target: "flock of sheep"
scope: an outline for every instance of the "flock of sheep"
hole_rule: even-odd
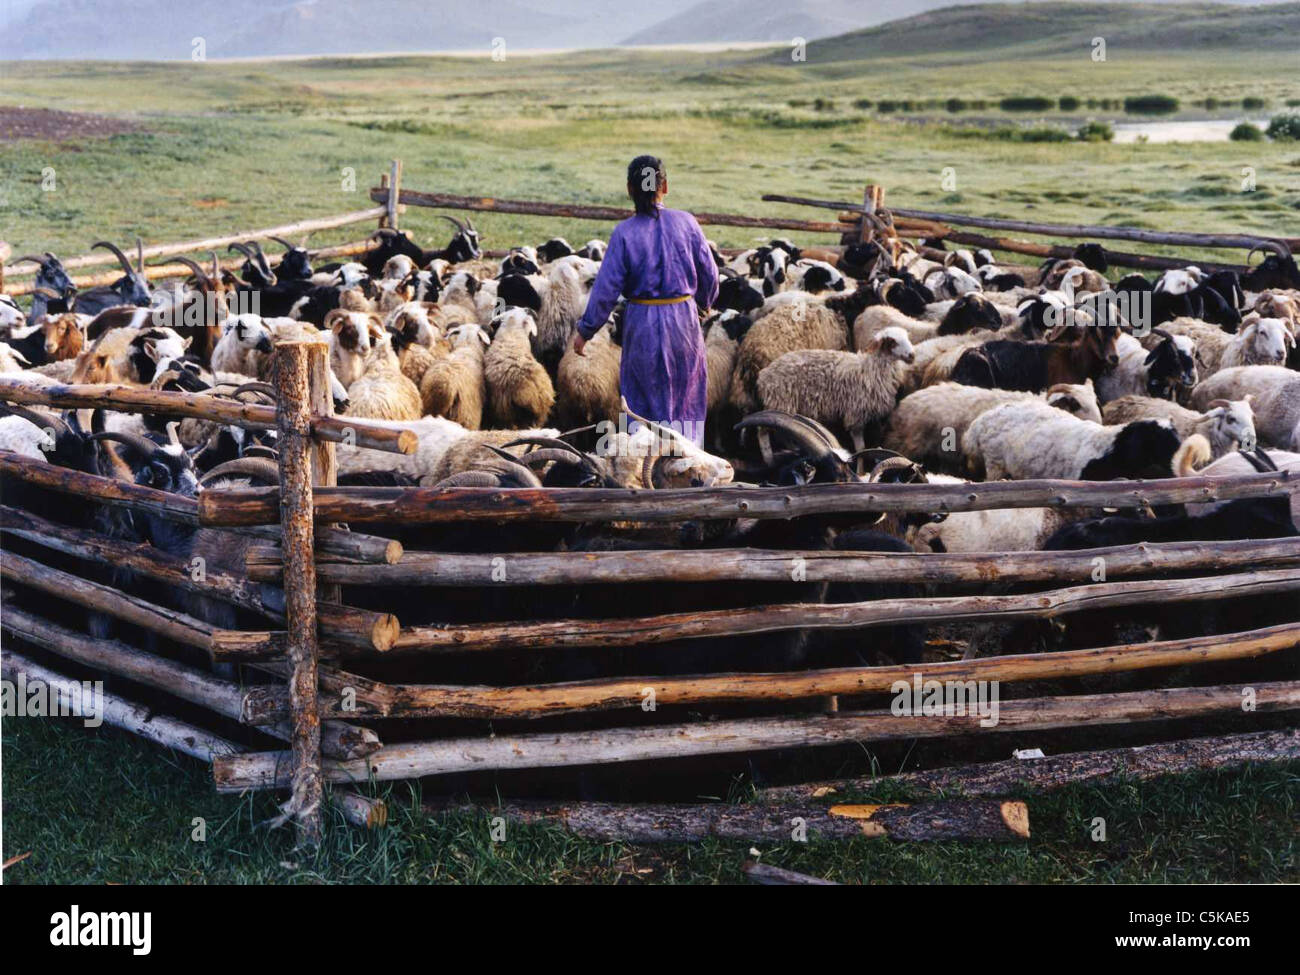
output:
[[[1110,282],[1105,251],[1094,243],[1037,267],[1000,264],[989,254],[891,240],[805,250],[782,238],[728,257],[714,249],[722,278],[718,301],[704,321],[709,411],[705,447],[656,424],[602,426],[619,418],[620,308],[578,357],[571,340],[604,254],[601,240],[575,248],[559,237],[486,259],[473,224],[455,221],[448,246],[425,251],[405,233],[382,229],[358,260],[313,267],[311,253],[287,240],[274,262],[257,242],[232,246],[246,258],[237,272],[184,259],[192,275],[167,287],[153,287],[115,246],[124,274],[113,286],[78,294],[55,254],[29,255],[39,266],[31,308],[0,294],[0,374],[38,383],[123,383],[266,399],[272,350],[277,339],[319,334],[328,341],[336,411],[417,432],[420,448],[409,456],[340,445],[340,484],[685,487],[744,482],[782,486],[833,481],[1076,478],[1097,480],[1296,468],[1300,457],[1300,270],[1281,244],[1245,276],[1189,268]],[[859,547],[927,551],[1011,551],[1149,539],[1268,537],[1296,533],[1294,515],[1263,499],[1149,512],[1028,509],[766,526],[742,525],[670,544],[836,545],[860,530]],[[181,490],[274,481],[274,437],[203,422],[96,411],[90,419],[4,406],[0,447],[37,459],[83,466]],[[1121,296],[1130,319],[1098,295]],[[547,541],[573,549],[590,538]]]

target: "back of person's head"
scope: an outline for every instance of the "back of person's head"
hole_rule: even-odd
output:
[[[650,155],[639,155],[629,163],[627,175],[628,187],[637,214],[653,216],[657,216],[656,199],[659,188],[666,180],[666,174],[662,161],[657,157]]]

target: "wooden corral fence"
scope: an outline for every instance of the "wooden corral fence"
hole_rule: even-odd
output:
[[[841,709],[839,698],[884,694],[899,680],[1025,682],[1245,660],[1300,647],[1300,620],[1228,634],[1027,655],[972,658],[914,665],[595,679],[510,686],[395,682],[368,675],[381,665],[461,654],[547,653],[557,648],[598,655],[607,647],[814,629],[862,631],[900,624],[1048,619],[1085,609],[1209,603],[1248,595],[1295,602],[1300,586],[1300,539],[1144,544],[1075,552],[933,554],[765,550],[466,553],[409,550],[366,526],[775,519],[817,514],[956,511],[1029,507],[1121,507],[1291,495],[1300,483],[1279,473],[1106,483],[1049,481],[946,485],[815,485],[793,488],[725,487],[683,490],[344,488],[335,486],[337,442],[402,454],[416,450],[414,434],[331,415],[324,344],[295,342],[278,345],[274,355],[275,407],[238,404],[217,397],[112,386],[37,386],[0,376],[0,402],[68,409],[105,409],[201,419],[279,433],[279,487],[178,496],[0,451],[4,658],[4,672],[65,686],[70,676],[29,655],[29,648],[166,696],[180,713],[115,692],[105,699],[106,721],[212,763],[218,790],[288,789],[286,809],[307,844],[320,840],[324,782],[350,821],[374,825],[385,817],[382,805],[347,787],[368,782],[478,771],[594,765],[878,741],[1071,728],[1242,713],[1241,686],[1189,687],[1006,700],[992,729],[976,713],[899,717],[886,710]],[[790,583],[797,562],[801,581],[918,583],[942,594],[856,603],[782,603],[682,613],[667,605],[636,618],[404,624],[393,612],[343,604],[341,594],[401,586],[449,590],[493,584],[518,587],[669,582]],[[395,227],[403,204],[618,221],[628,210],[411,192],[402,188],[398,162],[367,211],[143,250],[162,258],[248,239],[373,220]],[[712,213],[697,214],[702,223],[840,234],[850,240],[899,231],[994,247],[935,222],[946,215],[885,211],[881,189],[868,186],[861,208],[832,201],[786,200],[850,211],[835,223]],[[196,567],[184,556],[98,531],[84,513],[100,505],[149,515],[221,537],[240,557],[235,565]],[[128,623],[132,640],[94,638],[57,611],[36,612],[18,591]],[[1300,680],[1253,682],[1255,713],[1300,710]],[[215,627],[159,593],[197,595],[239,611],[240,628]],[[585,716],[581,727],[490,733],[482,719],[529,723],[566,714]],[[696,721],[691,708],[737,703],[761,706],[764,713]],[[680,722],[643,721],[647,690],[659,705],[683,708]],[[992,582],[1035,588],[1000,596],[969,591]],[[1256,239],[1243,238],[1178,243],[1246,249]],[[110,568],[142,582],[137,592],[111,586]],[[105,254],[66,261],[70,269],[101,266]],[[1033,233],[1097,230],[1016,226]],[[386,741],[385,729],[396,721],[403,740]],[[1093,580],[1098,558],[1105,561],[1105,581]],[[28,264],[5,269],[6,274],[31,274]]]
[[[377,661],[566,648],[599,655],[605,647],[801,629],[871,629],[900,623],[1045,619],[1079,610],[1175,603],[1200,604],[1242,596],[1293,600],[1300,589],[1300,540],[1146,544],[1076,552],[972,555],[763,550],[560,552],[485,555],[405,550],[398,542],[364,533],[371,523],[658,522],[683,519],[783,518],[814,513],[963,511],[1005,507],[1131,505],[1290,495],[1300,484],[1278,473],[1136,482],[1027,482],[947,485],[854,485],[666,490],[334,488],[334,442],[345,438],[384,451],[410,452],[415,443],[403,433],[331,416],[323,343],[280,344],[273,357],[278,408],[239,406],[208,396],[100,386],[38,386],[0,378],[0,401],[54,407],[149,411],[279,431],[279,488],[203,492],[193,500],[0,452],[7,499],[0,507],[6,674],[65,682],[69,676],[30,658],[24,644],[167,695],[213,717],[198,723],[114,693],[106,704],[107,721],[212,762],[218,790],[284,789],[304,842],[321,836],[322,783],[332,783],[349,818],[373,823],[383,812],[346,785],[470,771],[575,766],[887,740],[1078,727],[1242,712],[1240,686],[1191,687],[1002,701],[997,727],[983,728],[976,713],[899,717],[885,711],[839,709],[838,697],[888,693],[896,681],[1035,681],[1256,658],[1300,646],[1300,621],[1223,635],[1026,655],[779,673],[755,672],[597,679],[516,686],[391,683],[365,674]],[[956,594],[837,604],[780,604],[682,613],[665,606],[644,617],[405,625],[391,613],[340,604],[339,587],[539,586],[699,581],[790,582],[795,561],[808,581],[903,581],[948,588],[998,582],[1049,586],[1044,590],[1006,595]],[[62,514],[90,505],[127,509],[228,536],[243,562],[198,573],[184,556],[111,537]],[[421,736],[388,744],[384,723],[490,719],[518,721],[606,712],[605,728]],[[156,597],[115,590],[102,579],[107,565],[160,588],[202,595],[267,622],[237,630],[221,629]],[[150,639],[96,639],[13,595],[14,587],[115,618]],[[668,724],[639,720],[648,688],[660,706],[753,702],[784,713]],[[1300,680],[1252,684],[1259,713],[1300,709]],[[38,496],[79,498],[80,505],[25,506],[11,499],[20,484],[42,489]],[[288,743],[288,750],[236,743],[252,729]],[[1106,581],[1092,581],[1097,558],[1104,559]],[[222,721],[245,727],[239,737],[219,730]],[[1179,573],[1178,579],[1137,579],[1156,572]]]

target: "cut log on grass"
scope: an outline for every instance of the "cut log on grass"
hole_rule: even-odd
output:
[[[1300,538],[1204,542],[1141,543],[1077,551],[1026,551],[1013,554],[917,553],[741,549],[481,554],[408,551],[392,563],[377,565],[351,560],[318,558],[318,579],[349,585],[382,586],[432,585],[457,587],[741,581],[748,582],[791,582],[797,565],[799,582],[904,582],[989,584],[1088,580],[1096,570],[1096,559],[1103,559],[1108,579],[1148,573],[1204,569],[1271,568],[1300,565]],[[249,576],[261,582],[278,580],[281,554],[277,546],[261,545],[249,549]]]
[[[787,487],[729,486],[648,491],[617,488],[499,488],[369,487],[322,488],[315,494],[315,518],[321,522],[413,524],[430,523],[549,521],[570,522],[639,521],[661,523],[698,519],[785,519],[809,515],[943,512],[1028,507],[1070,508],[1131,507],[1289,495],[1300,488],[1300,479],[1282,471],[1221,477],[1199,476],[1142,481],[1102,481],[1031,480],[949,484],[832,483]],[[200,524],[214,526],[273,524],[280,512],[276,488],[229,491],[205,491],[198,500]]]
[[[109,538],[98,533],[57,524],[18,508],[0,505],[0,530],[58,552],[137,572],[143,576],[252,611],[276,621],[284,620],[282,590],[266,585],[250,585],[246,579],[208,567],[201,581],[195,579],[190,566],[186,561],[148,545]],[[393,615],[318,601],[317,608],[322,632],[332,641],[375,650],[391,649],[401,631],[399,622]]]
[[[746,861],[742,867],[742,873],[750,880],[761,885],[840,885],[836,882],[804,874],[774,866],[753,861]]]
[[[1027,594],[900,598],[836,604],[796,603],[603,620],[573,619],[548,621],[419,626],[405,629],[391,649],[395,653],[484,651],[500,649],[599,648],[629,644],[650,645],[682,640],[811,629],[850,629],[915,622],[939,623],[966,620],[998,620],[1051,619],[1074,612],[1156,603],[1181,603],[1291,593],[1300,589],[1300,569],[1282,569],[1175,580],[1148,580],[1094,584]]]
[[[215,757],[239,752],[242,747],[208,731],[126,700],[116,695],[103,693],[98,698],[99,716],[106,723],[206,762],[211,762]],[[81,683],[45,667],[10,649],[6,649],[0,660],[0,669],[6,679],[16,682],[21,675],[29,684],[39,680],[68,700],[79,700],[82,693]]]
[[[377,829],[386,826],[388,818],[387,803],[382,799],[369,797],[347,788],[333,790],[330,797],[349,824],[362,828]]]
[[[844,805],[682,804],[623,805],[591,802],[556,805],[537,803],[511,803],[498,807],[458,807],[453,812],[475,812],[486,818],[502,816],[509,822],[557,827],[583,838],[601,842],[664,843],[699,842],[708,839],[754,842],[808,842],[857,839],[861,837],[906,840],[1017,841],[1029,838],[1028,810],[1022,802],[981,800],[973,801],[878,805]]]
[[[1143,781],[1165,776],[1300,759],[1300,727],[1280,730],[1181,740],[1140,746],[939,769],[873,778],[845,779],[763,789],[762,798],[779,802],[853,793],[868,793],[886,785],[903,785],[916,794],[941,793],[972,798],[1042,792],[1077,784],[1100,785],[1126,781]]]
[[[324,763],[325,779],[338,783],[407,779],[466,771],[595,765],[879,741],[997,732],[1018,732],[1144,722],[1218,714],[1242,714],[1243,689],[1240,685],[1164,689],[1114,694],[1024,699],[1001,702],[996,725],[983,727],[978,713],[898,716],[884,710],[807,716],[739,719],[646,727],[460,738],[387,745],[362,762]],[[219,791],[285,787],[288,781],[286,752],[249,753],[214,763],[214,777]],[[1256,713],[1300,709],[1300,682],[1252,683]]]

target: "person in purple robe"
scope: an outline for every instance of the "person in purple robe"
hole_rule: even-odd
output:
[[[644,154],[632,160],[627,171],[627,188],[637,214],[614,227],[583,318],[577,323],[574,351],[583,356],[583,346],[607,321],[621,294],[626,297],[619,386],[630,413],[666,426],[702,445],[707,404],[706,358],[700,322],[718,295],[718,270],[704,234],[691,213],[661,206],[669,187],[662,161]]]

